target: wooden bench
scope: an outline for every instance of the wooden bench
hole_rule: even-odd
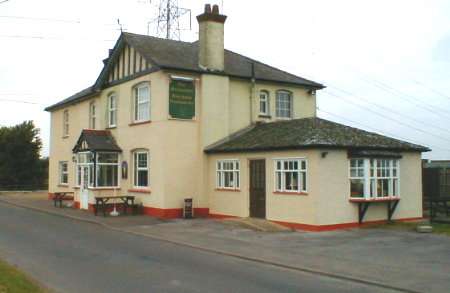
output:
[[[74,199],[74,193],[72,192],[56,192],[53,197],[54,205],[54,207],[57,207],[59,202],[59,207],[62,208],[63,206],[63,201],[73,201]]]
[[[109,196],[95,197],[94,213],[97,217],[98,212],[101,210],[103,214],[103,216],[106,216],[106,212],[107,208],[108,205],[121,204],[123,205],[123,213],[126,214],[129,207],[133,207],[132,211],[134,214],[134,208],[135,204],[134,202],[135,198],[134,196],[130,196],[124,195],[126,196]],[[121,202],[117,203],[118,202],[111,203],[108,201],[114,201],[118,200]]]

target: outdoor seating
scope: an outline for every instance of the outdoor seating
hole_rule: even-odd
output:
[[[63,201],[73,201],[74,199],[73,192],[56,192],[53,197],[54,205],[55,208],[56,206],[57,208],[58,204],[61,209],[63,206]]]
[[[132,214],[135,214],[135,207],[134,209],[135,203],[134,204],[135,199],[135,196],[103,196],[101,197],[95,197],[94,213],[97,216],[99,210],[101,210],[103,214],[104,217],[106,217],[107,210],[108,206],[113,206],[119,204],[123,206],[122,210],[123,214],[127,214],[129,208],[132,208]],[[114,202],[109,202],[112,201]]]

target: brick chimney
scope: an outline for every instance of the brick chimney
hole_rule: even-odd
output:
[[[199,25],[199,66],[208,70],[215,71],[224,71],[224,24],[227,17],[224,15],[219,14],[219,9],[218,5],[214,5],[212,9],[210,4],[206,4],[205,7],[204,13],[197,16],[197,18]]]

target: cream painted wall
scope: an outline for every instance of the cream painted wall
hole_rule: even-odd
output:
[[[210,213],[214,214],[227,215],[242,217],[249,217],[249,161],[253,159],[265,159],[266,165],[266,218],[270,220],[308,224],[317,224],[316,211],[316,205],[320,183],[313,174],[315,173],[318,168],[317,151],[309,150],[304,150],[300,151],[268,152],[230,154],[213,154],[209,155],[208,166],[208,192]],[[308,166],[307,187],[308,195],[280,194],[274,193],[275,189],[274,182],[275,178],[274,167],[274,159],[280,158],[306,158]],[[216,189],[216,165],[217,161],[223,159],[238,159],[240,162],[240,191],[226,191]]]
[[[321,225],[330,224],[355,222],[358,218],[358,204],[349,202],[350,185],[349,178],[349,163],[346,151],[333,151],[328,153],[327,157],[321,159],[319,171],[317,175],[320,181],[328,183],[320,185],[320,201],[317,203],[322,207],[318,211],[319,222]],[[422,217],[422,186],[421,163],[421,157],[420,153],[402,153],[403,157],[400,160],[400,195],[401,199],[393,216],[393,219]],[[386,203],[374,203],[369,207],[364,219],[364,221],[384,220],[387,219]]]
[[[279,120],[276,116],[276,103],[275,99],[277,90],[286,90],[291,92],[293,96],[293,119],[312,117],[316,117],[316,96],[308,93],[308,90],[304,88],[264,82],[256,81],[254,90],[252,92],[252,84],[248,81],[236,79],[231,79],[229,93],[230,100],[229,123],[230,134],[237,131],[247,126],[252,122],[258,121],[271,122]],[[259,93],[263,90],[269,92],[269,112],[270,118],[264,117],[259,117]]]
[[[296,151],[229,154],[210,154],[208,164],[208,192],[210,213],[243,217],[249,217],[249,159],[266,159],[266,218],[270,220],[315,225],[327,225],[358,222],[357,204],[349,202],[350,185],[349,180],[349,163],[346,150],[323,150],[329,153],[322,159],[321,150],[300,150]],[[422,217],[422,208],[421,157],[419,153],[402,153],[403,157],[400,161],[400,177],[401,199],[392,219],[412,218]],[[275,183],[274,170],[274,158],[307,158],[307,195],[293,195],[277,194],[273,192]],[[240,191],[224,191],[216,189],[216,162],[221,159],[238,159],[241,165],[240,176]],[[387,220],[386,204],[375,203],[368,208],[364,221]]]
[[[194,78],[196,86],[196,117],[191,121],[182,121],[170,118],[168,114],[168,92],[170,73],[159,71],[103,89],[97,96],[52,112],[51,119],[51,135],[49,192],[66,191],[75,190],[75,165],[72,161],[72,150],[82,130],[89,127],[89,103],[96,102],[96,129],[108,129],[107,112],[107,97],[113,93],[117,96],[118,117],[116,127],[110,129],[118,144],[123,150],[120,160],[128,162],[128,179],[120,181],[120,189],[117,194],[133,194],[146,206],[162,208],[181,208],[185,197],[194,197],[194,206],[199,207],[209,207],[208,179],[210,175],[207,156],[203,152],[204,147],[225,137],[234,132],[251,124],[250,93],[251,83],[247,81],[231,79],[225,76],[205,74],[200,76],[173,71],[174,75]],[[140,148],[150,150],[150,194],[146,194],[130,191],[133,187],[133,168],[132,151]],[[142,82],[149,82],[151,89],[151,123],[132,125],[133,101],[132,103],[133,87]],[[273,93],[278,89],[286,89],[294,92],[294,118],[307,117],[315,114],[314,103],[309,102],[315,97],[309,97],[303,89],[265,83],[261,84],[257,83],[257,88],[268,90]],[[69,161],[69,187],[58,187],[58,161]],[[69,110],[70,136],[62,139],[62,114],[65,109]],[[90,198],[91,204],[95,195],[113,194],[113,190],[92,190]],[[271,100],[270,104],[274,111],[275,103]],[[76,194],[76,201],[80,196]],[[259,102],[253,99],[253,103]]]

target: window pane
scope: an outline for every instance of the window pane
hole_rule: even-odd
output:
[[[301,173],[302,179],[302,191],[306,191],[307,189],[306,173],[307,172],[303,172]]]
[[[148,171],[146,170],[139,170],[138,173],[138,182],[137,186],[142,187],[147,187],[148,185]]]
[[[364,180],[362,179],[352,179],[350,180],[351,184],[351,197],[364,197]]]
[[[118,166],[116,165],[99,165],[97,166],[98,172],[97,171],[98,181],[98,186],[101,187],[110,187],[117,186],[118,172]]]
[[[118,154],[116,153],[98,153],[98,162],[101,163],[118,163]]]
[[[137,164],[138,168],[147,168],[147,153],[138,153],[138,160]]]

